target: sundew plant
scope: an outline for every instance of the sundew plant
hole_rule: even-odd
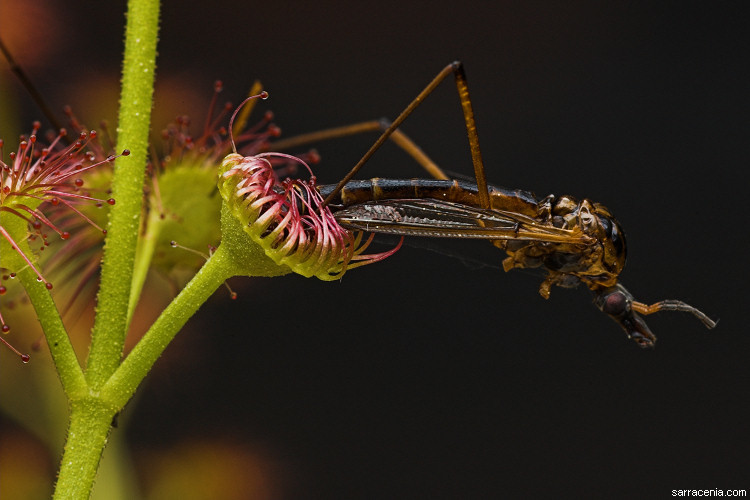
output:
[[[232,137],[231,128],[208,127],[197,140],[186,137],[178,122],[165,132],[174,153],[159,165],[152,159],[149,138],[160,8],[158,0],[130,0],[128,8],[115,153],[110,153],[96,131],[86,131],[69,112],[72,128],[50,138],[39,137],[38,123],[23,138],[17,151],[3,153],[0,201],[0,265],[4,279],[0,287],[0,300],[8,300],[7,289],[20,282],[39,320],[68,404],[69,422],[54,498],[88,498],[92,491],[101,457],[116,418],[175,335],[213,292],[232,276],[275,276],[293,273],[333,281],[353,267],[380,260],[396,250],[374,255],[362,254],[368,243],[339,226],[323,202],[305,159],[261,150],[265,140],[275,132],[267,120]],[[158,259],[156,249],[170,245],[175,213],[191,220],[203,217],[200,234],[186,234],[181,242],[193,247],[219,243],[204,262],[198,258],[197,271],[127,356],[123,356],[126,335],[149,267],[175,265],[168,259]],[[65,266],[76,266],[87,277],[101,260],[101,273],[94,324],[87,358],[80,364],[52,293],[54,279],[48,277],[47,267],[66,276]],[[280,179],[278,165],[298,166],[310,173],[310,181]],[[33,362],[33,358],[8,344],[22,362]],[[4,334],[12,330],[12,323],[0,317]],[[51,245],[59,245],[58,253],[39,252]],[[268,97],[263,91],[249,100]],[[1,356],[14,355],[5,349]]]

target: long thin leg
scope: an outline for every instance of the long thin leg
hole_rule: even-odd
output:
[[[464,116],[475,175],[481,207],[485,209],[490,208],[489,195],[479,143],[476,125],[465,74],[462,62],[456,61],[450,66],[454,66],[454,72],[456,84]]]
[[[304,134],[285,139],[277,140],[269,145],[275,150],[283,150],[310,144],[318,143],[322,141],[341,138],[362,133],[377,132],[384,132],[391,124],[389,120],[381,119],[344,126],[332,128]],[[450,179],[447,175],[409,137],[397,128],[388,139],[392,141],[409,155],[433,177],[437,179]]]
[[[489,195],[482,161],[474,116],[462,63],[457,60],[444,68],[404,110],[383,133],[373,145],[345,177],[339,183],[323,202],[320,207],[326,206],[356,174],[361,168],[414,110],[450,73],[454,74],[464,116],[477,183],[481,208],[489,208]]]

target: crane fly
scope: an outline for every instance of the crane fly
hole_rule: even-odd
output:
[[[382,134],[349,173],[336,185],[319,186],[319,190],[326,198],[322,206],[329,205],[341,225],[348,229],[409,236],[486,239],[509,255],[502,261],[505,272],[517,268],[541,268],[548,272],[538,291],[545,299],[549,297],[553,285],[572,289],[582,283],[594,293],[594,305],[623,327],[628,336],[642,347],[653,347],[657,339],[640,316],[663,311],[680,311],[692,313],[708,328],[714,328],[717,323],[696,308],[678,300],[665,300],[649,305],[637,301],[618,281],[625,263],[626,249],[625,236],[621,226],[606,207],[587,199],[579,201],[571,196],[548,196],[539,200],[532,192],[487,186],[473,111],[462,63],[455,61],[444,68],[401,113],[392,123],[371,122],[274,142],[277,148],[382,128]],[[454,76],[466,126],[476,183],[450,179],[397,128],[428,95],[450,74]],[[435,179],[377,179],[351,181],[357,173],[387,139],[392,139],[416,159]],[[0,48],[16,74],[52,123],[56,123],[54,116],[23,72],[0,42]]]
[[[595,306],[623,327],[628,337],[644,348],[654,347],[656,338],[641,316],[663,311],[680,311],[692,313],[709,329],[717,323],[694,307],[678,300],[665,300],[649,305],[637,301],[618,281],[626,260],[626,244],[624,230],[606,206],[587,199],[578,200],[574,197],[549,195],[540,199],[530,192],[487,186],[474,116],[462,64],[457,61],[445,67],[396,119],[386,127],[381,136],[357,164],[336,186],[326,185],[318,187],[339,223],[348,229],[408,236],[485,239],[506,252],[507,256],[503,261],[503,270],[539,268],[548,272],[539,289],[541,296],[549,299],[552,285],[569,288],[583,284],[593,292]],[[351,180],[358,171],[409,115],[440,82],[450,74],[454,75],[464,117],[475,174],[475,183],[446,179],[389,179]],[[436,176],[445,177],[440,171]]]

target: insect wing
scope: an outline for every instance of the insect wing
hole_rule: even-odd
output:
[[[371,232],[415,236],[502,240],[516,240],[558,242],[578,244],[587,244],[592,241],[579,230],[564,229],[541,223],[533,218],[516,212],[478,208],[463,204],[432,199],[392,199],[355,204],[337,211],[334,215],[339,223],[346,228]]]

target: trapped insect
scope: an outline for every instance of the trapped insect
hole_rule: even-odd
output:
[[[681,311],[693,313],[707,328],[714,328],[717,323],[696,308],[678,300],[665,300],[649,305],[636,301],[618,280],[627,259],[625,233],[619,223],[605,206],[587,199],[578,200],[567,195],[538,198],[530,191],[504,189],[487,185],[472,108],[462,64],[455,62],[445,67],[385,131],[373,146],[337,186],[321,186],[320,190],[332,208],[339,223],[348,229],[411,236],[486,239],[507,253],[502,265],[505,271],[518,268],[540,268],[548,273],[538,290],[544,299],[549,298],[552,285],[569,288],[583,284],[593,292],[595,306],[623,327],[628,337],[644,348],[654,347],[656,338],[640,315],[646,315],[661,311]],[[446,179],[414,179],[408,180],[376,179],[352,181],[354,175],[405,119],[443,79],[454,74],[467,129],[476,183]]]

